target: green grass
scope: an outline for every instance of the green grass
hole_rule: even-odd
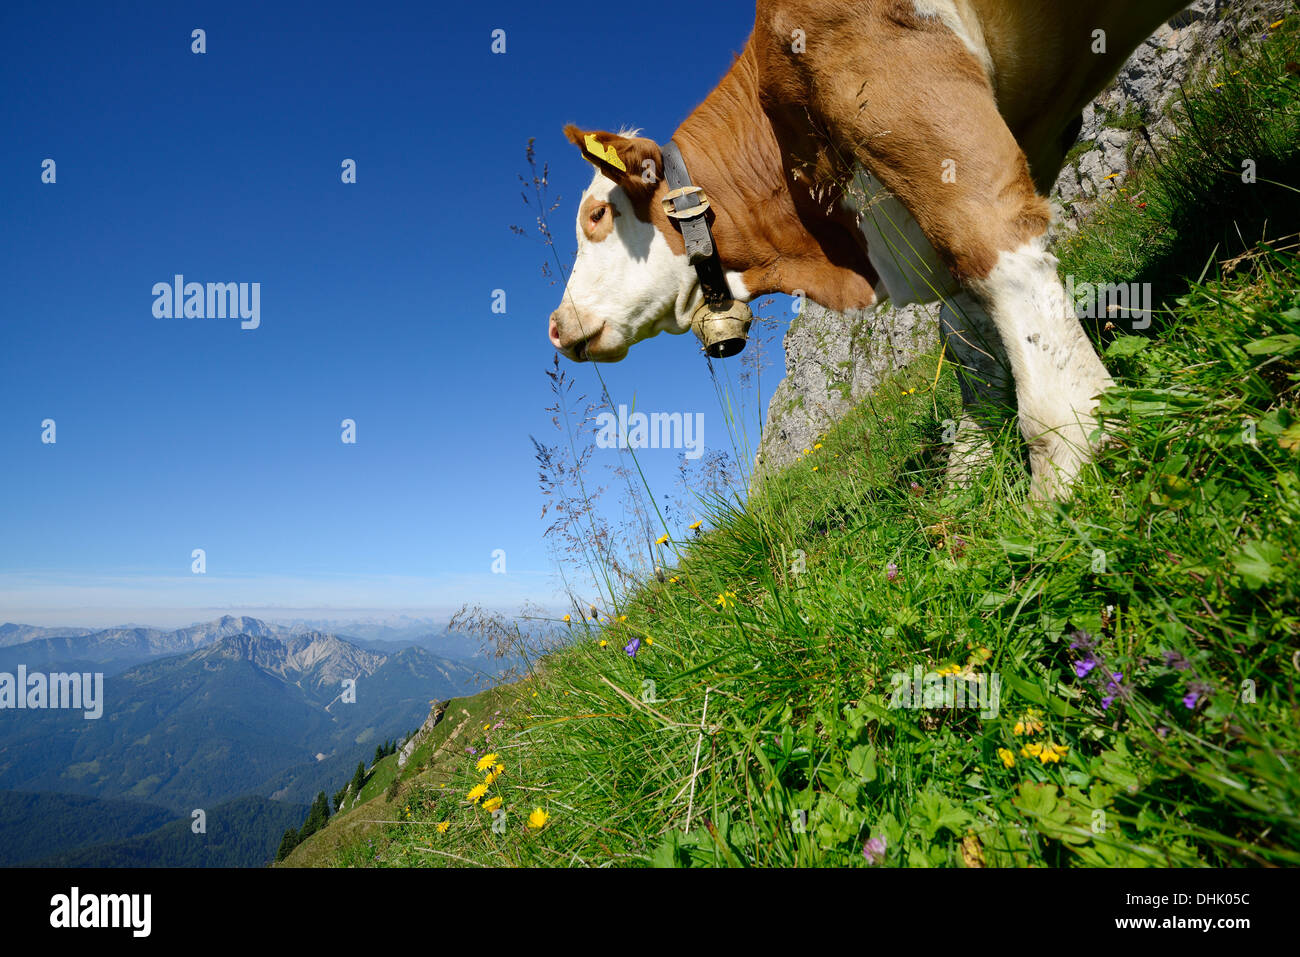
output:
[[[400,834],[416,813],[429,814],[446,795],[446,787],[472,739],[482,743],[501,713],[513,706],[528,683],[491,688],[470,697],[452,699],[443,718],[418,744],[400,770],[397,754],[387,756],[369,770],[358,801],[348,801],[343,811],[331,817],[325,828],[313,834],[291,852],[279,866],[298,867],[337,866],[381,866],[387,862],[384,854],[393,843],[388,832]]]
[[[1260,210],[1195,159],[1207,142],[1268,147],[1279,170],[1295,169],[1300,139],[1274,140],[1300,117],[1295,30],[1289,23],[1218,89],[1193,95],[1189,131],[1134,183],[1148,207],[1112,208],[1062,251],[1065,269],[1093,282],[1158,281],[1170,308],[1148,337],[1110,336],[1105,358],[1118,383],[1101,406],[1110,440],[1066,507],[1027,505],[1023,456],[1015,436],[1005,435],[992,466],[966,491],[945,491],[943,425],[959,408],[952,372],[921,360],[886,383],[786,471],[768,477],[748,502],[712,500],[702,534],[679,530],[673,566],[591,620],[574,621],[567,646],[551,653],[503,711],[504,729],[471,728],[434,762],[437,783],[406,802],[411,815],[332,857],[337,864],[536,866],[867,866],[866,842],[881,866],[1227,866],[1300,863],[1300,722],[1295,687],[1300,658],[1300,260],[1255,241],[1284,231],[1285,186]],[[998,707],[898,707],[897,678],[919,668],[1000,680]],[[488,750],[505,769],[483,797],[501,799],[495,813],[465,798],[484,776],[475,763]],[[1238,229],[1251,256],[1207,280],[1203,267]],[[1264,132],[1215,102],[1258,105]],[[525,823],[537,807],[550,815],[540,829]],[[635,637],[644,641],[634,658],[622,649]]]

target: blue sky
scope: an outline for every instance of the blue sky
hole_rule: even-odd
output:
[[[468,601],[506,608],[556,595],[529,433],[551,440],[546,319],[561,293],[540,274],[547,250],[508,228],[531,223],[518,183],[529,136],[564,201],[553,222],[563,260],[571,260],[576,200],[592,173],[560,131],[565,122],[612,130],[628,124],[664,141],[723,74],[752,27],[753,2],[625,4],[82,4],[6,2],[0,15],[0,82],[7,94],[0,122],[0,271],[5,289],[0,349],[0,620],[66,624],[185,623],[226,611],[293,615],[366,609],[442,612]],[[708,448],[729,448],[715,389],[693,337],[659,337],[603,371],[613,399],[645,410],[704,412]],[[155,319],[151,288],[179,273],[194,282],[260,282],[261,327],[242,331],[237,320]],[[640,458],[656,493],[671,492],[678,452],[647,449]],[[691,23],[697,57],[663,56],[665,23]],[[592,366],[565,364],[590,394],[599,392]],[[192,548],[206,550],[207,575],[190,574]],[[779,348],[764,383],[763,406],[779,378]],[[343,418],[357,421],[357,444],[339,441]],[[357,161],[357,184],[339,181],[344,158]],[[505,550],[507,575],[491,575],[492,550]],[[41,444],[41,422],[56,420],[57,444]],[[506,290],[507,314],[491,313],[492,290]],[[206,30],[206,54],[191,53],[192,29]],[[491,32],[506,30],[506,54],[491,53]],[[56,160],[56,184],[40,182],[44,159]]]

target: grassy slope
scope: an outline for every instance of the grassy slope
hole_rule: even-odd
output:
[[[507,713],[508,727],[487,742],[480,726],[444,755],[437,787],[412,804],[412,818],[373,833],[374,859],[345,847],[332,863],[535,865],[864,865],[863,842],[882,838],[885,865],[1188,865],[1300,863],[1300,733],[1295,692],[1300,571],[1300,263],[1274,251],[1241,263],[1221,280],[1188,283],[1228,237],[1293,232],[1300,217],[1295,191],[1263,181],[1290,182],[1300,140],[1300,81],[1286,64],[1300,59],[1294,23],[1285,24],[1240,71],[1192,102],[1185,136],[1062,253],[1064,269],[1092,282],[1151,281],[1172,308],[1147,338],[1104,336],[1118,387],[1103,406],[1112,440],[1068,508],[1027,508],[1021,452],[1009,436],[994,466],[968,491],[944,494],[942,424],[958,407],[952,376],[923,361],[902,372],[743,507],[716,503],[710,527],[698,538],[682,530],[674,581],[647,583],[602,630],[585,622]],[[968,709],[891,707],[891,676],[917,668],[999,675],[1003,689],[996,717]],[[489,788],[506,812],[494,833],[492,815],[464,796],[483,777],[463,747],[494,748],[506,772]],[[1261,182],[1240,184],[1240,156],[1256,158]],[[551,815],[539,831],[524,821],[539,806]],[[634,636],[646,640],[634,659],[621,649]]]
[[[294,849],[279,866],[298,867],[327,866],[367,866],[382,862],[382,853],[375,850],[387,845],[382,829],[386,826],[401,829],[417,810],[423,812],[426,801],[432,804],[450,778],[451,772],[473,741],[482,743],[491,732],[490,725],[500,720],[498,714],[514,704],[523,686],[500,686],[466,698],[452,699],[442,720],[413,751],[405,766],[399,771],[396,754],[388,756],[370,769],[358,801],[348,803],[343,812],[333,815],[327,825]],[[398,790],[390,798],[389,791],[395,777],[400,779]]]

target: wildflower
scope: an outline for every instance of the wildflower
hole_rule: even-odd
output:
[[[627,619],[627,615],[620,615],[617,620],[620,622],[625,622]]]
[[[1014,766],[1015,762],[1015,758],[1013,752],[1006,748],[997,748],[997,754],[1006,768],[1010,768]]]
[[[623,649],[628,656],[635,659],[637,653],[640,649],[641,641],[640,637],[633,637]]]
[[[873,866],[884,862],[886,847],[886,841],[883,835],[866,840],[862,853],[868,864]]]
[[[1078,660],[1075,664],[1075,668],[1076,676],[1080,678],[1086,677],[1097,665],[1097,661],[1090,656]]]
[[[1042,714],[1041,710],[1031,708],[1027,710],[1013,728],[1013,733],[1017,736],[1038,734],[1043,732],[1043,726],[1041,722]]]
[[[898,572],[898,567],[895,563],[891,562],[886,566],[886,576],[888,581],[893,581],[897,578]]]
[[[698,520],[692,524],[687,527],[691,530],[698,530],[702,525],[702,520]]]
[[[666,533],[659,538],[655,542],[656,545],[663,545],[669,540],[669,536]]]
[[[940,676],[954,675],[960,673],[961,669],[957,664],[951,664],[943,667],[936,672]]]
[[[819,466],[814,466],[812,470],[813,471],[817,471],[819,470]]]
[[[499,770],[493,769],[484,779],[483,784],[490,787],[500,776],[501,772]]]
[[[1022,757],[1040,757],[1044,747],[1038,743],[1029,743],[1021,747],[1020,753]]]
[[[1122,686],[1123,672],[1114,672],[1106,687],[1107,695],[1103,697],[1101,702],[1103,710],[1107,710],[1117,696],[1122,698],[1126,695],[1128,690]]]
[[[723,608],[734,606],[736,597],[734,592],[730,591],[726,591],[718,594],[714,603]]]
[[[1076,630],[1071,636],[1073,639],[1068,647],[1072,650],[1082,649],[1087,652],[1094,651],[1096,642],[1094,638],[1088,632],[1081,630]]]
[[[1172,650],[1164,652],[1163,661],[1164,665],[1179,670],[1188,670],[1191,666],[1191,661],[1177,651]]]
[[[1188,686],[1188,690],[1182,700],[1185,707],[1190,710],[1194,710],[1197,706],[1200,698],[1208,694],[1213,689],[1208,684],[1198,681],[1194,681]]]
[[[669,583],[674,584],[678,583],[680,579],[675,576],[669,578]]]
[[[648,645],[653,645],[653,640],[650,636],[645,639],[645,644]]]
[[[539,807],[534,810],[529,816],[527,823],[530,828],[536,829],[540,829],[545,826],[548,821],[550,816],[548,812]]]
[[[1049,763],[1059,763],[1068,751],[1068,746],[1048,743],[1042,747],[1039,757],[1044,766]]]
[[[815,443],[813,447],[815,449],[820,449],[823,447],[822,443],[818,442],[820,443]]]
[[[604,639],[599,640],[599,646],[603,648],[607,646],[608,642]]]
[[[499,761],[499,755],[495,753],[486,754],[476,762],[476,769],[480,772],[484,771]]]
[[[467,793],[466,798],[471,804],[476,804],[487,792],[487,786],[483,784],[478,784]]]
[[[562,619],[565,623],[569,623],[571,621],[571,617],[569,614],[565,614]]]
[[[473,747],[466,747],[466,752],[472,756],[477,754],[477,749]],[[534,696],[537,694],[534,692]]]
[[[499,796],[495,796],[483,802],[482,807],[484,811],[492,812],[501,806],[502,800]]]
[[[1280,19],[1269,25],[1268,29],[1271,30],[1277,29],[1279,27],[1284,23],[1284,19]]]
[[[441,821],[436,826],[437,834],[445,834],[448,830],[450,826],[450,821]]]

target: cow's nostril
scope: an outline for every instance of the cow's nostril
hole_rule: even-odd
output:
[[[561,347],[558,325],[553,314],[549,320],[549,338],[553,346],[557,349]]]

